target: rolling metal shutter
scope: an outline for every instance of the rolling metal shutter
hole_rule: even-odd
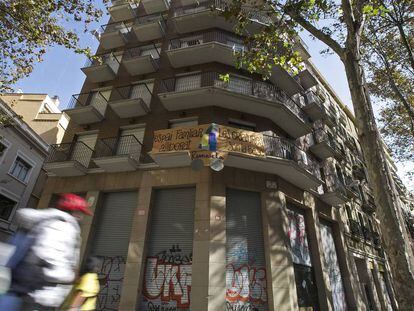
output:
[[[104,285],[101,284],[101,289],[98,298],[97,310],[117,310],[120,299],[124,271],[128,250],[130,233],[131,229],[134,210],[137,206],[137,202],[138,196],[137,192],[119,192],[117,193],[108,193],[104,195],[102,206],[96,210],[97,220],[94,235],[91,241],[91,254],[95,256],[99,256],[102,260],[99,274],[99,278],[105,280]]]
[[[333,307],[334,310],[337,311],[347,310],[347,306],[345,292],[344,288],[340,269],[331,225],[327,223],[321,222],[320,225],[320,231],[321,235],[322,247],[324,259],[324,264],[328,271],[330,287],[332,293]]]
[[[226,217],[226,310],[267,310],[266,270],[265,263],[262,229],[261,202],[260,193],[245,191],[227,189]]]
[[[195,199],[195,188],[180,188],[176,189],[160,189],[155,191],[154,205],[151,212],[151,220],[149,230],[149,237],[146,244],[148,245],[143,288],[140,303],[140,310],[189,310],[190,303],[192,254],[193,244],[194,211]]]

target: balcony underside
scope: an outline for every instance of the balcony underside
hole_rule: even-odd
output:
[[[105,49],[114,49],[125,45],[127,41],[125,35],[119,31],[113,31],[109,32],[105,32],[101,34],[100,43]]]
[[[145,115],[149,112],[149,108],[148,107],[142,99],[138,98],[139,99],[127,99],[123,100],[113,101],[109,103],[110,107],[115,111],[120,118],[125,118],[141,116]]]
[[[150,55],[144,55],[146,56],[141,56],[132,58],[127,60],[123,60],[122,64],[127,71],[131,76],[141,75],[156,72],[154,71],[158,70],[158,65]]]
[[[169,7],[169,1],[167,0],[141,0],[142,4],[147,14],[151,14],[159,12],[162,12],[168,9]]]
[[[140,24],[134,25],[133,28],[134,33],[138,40],[138,41],[143,42],[149,41],[156,40],[160,38],[164,35],[164,30],[160,22],[158,21],[153,21],[155,22]]]
[[[67,161],[47,163],[45,163],[44,168],[47,172],[57,176],[62,177],[79,176],[86,175],[87,169],[77,161]]]
[[[304,169],[294,162],[289,160],[272,157],[262,158],[251,157],[234,153],[229,155],[223,164],[226,166],[277,175],[291,183],[296,185],[302,189],[309,190],[319,186],[322,182]],[[170,152],[172,153],[150,154],[151,156],[158,165],[163,168],[188,166],[192,163],[188,152]]]
[[[214,28],[217,28],[229,31],[233,31],[234,23],[225,20],[225,18],[220,16],[216,13],[211,11],[210,8],[202,11],[173,17],[172,20],[176,31],[181,34],[191,32]],[[256,22],[250,22],[246,27],[246,31],[250,33],[254,33],[259,31],[263,24]]]
[[[69,116],[71,120],[80,125],[95,123],[102,121],[104,117],[95,107],[91,106],[87,106],[85,107],[79,107],[67,110],[65,110],[65,113]]]
[[[235,93],[231,91],[213,87],[205,87],[194,90],[178,92],[164,93],[158,94],[165,108],[170,111],[182,110],[206,107],[215,106],[238,111],[267,118],[271,120],[283,129],[293,137],[298,138],[310,132],[311,128],[301,120],[297,116],[281,103],[273,102],[251,96]]]
[[[304,91],[300,84],[289,74],[286,70],[279,66],[274,66],[272,70],[272,73],[269,79],[273,84],[277,86],[284,91],[288,96],[292,96],[298,93],[300,93]]]
[[[111,67],[107,64],[103,64],[101,65],[93,66],[81,68],[81,69],[90,81],[94,83],[99,83],[109,81],[114,79],[116,75]]]
[[[324,114],[320,106],[314,102],[311,102],[303,107],[303,109],[312,120],[315,121],[319,120],[323,118]]]
[[[337,191],[327,192],[325,193],[320,195],[320,199],[329,205],[333,206],[337,206],[338,205],[343,204],[349,201],[349,200],[345,194],[339,190],[335,190]]]
[[[310,147],[311,152],[316,155],[319,159],[325,159],[336,156],[336,153],[333,148],[332,149],[326,141],[322,141],[321,143],[318,143]]]
[[[121,155],[119,156],[114,156],[98,158],[93,159],[93,160],[97,166],[98,166],[106,172],[120,172],[133,171],[137,169],[139,165],[139,164],[135,159],[128,155]]]
[[[131,19],[135,17],[135,12],[130,3],[126,2],[126,3],[118,5],[113,6],[107,9],[113,21],[117,22]]]
[[[317,80],[311,72],[307,69],[301,71],[298,75],[301,85],[306,89],[308,89],[316,85],[318,85],[318,81]]]
[[[210,42],[197,45],[175,49],[169,50],[166,53],[172,66],[172,67],[176,68],[197,65],[206,63],[217,62],[233,66],[235,65],[236,58],[232,48],[224,44],[216,42]]]

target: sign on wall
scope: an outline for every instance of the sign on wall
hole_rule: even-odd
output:
[[[193,127],[176,128],[156,131],[154,133],[154,137],[152,153],[163,153],[185,151],[194,151],[202,149],[201,146],[203,135],[211,125],[207,124]],[[263,134],[220,125],[217,125],[218,129],[216,146],[216,150],[222,152],[228,152],[239,153],[252,156],[261,157],[265,157]]]

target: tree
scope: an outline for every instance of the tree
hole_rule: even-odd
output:
[[[96,0],[44,0],[40,1],[26,0],[1,0],[0,5],[0,93],[11,89],[11,85],[21,78],[29,75],[32,71],[34,62],[41,61],[47,47],[55,45],[60,45],[79,53],[90,55],[89,49],[80,47],[78,32],[74,28],[83,26],[83,31],[87,32],[92,22],[99,20],[102,15],[102,10],[96,7]]]
[[[383,147],[374,116],[368,87],[363,66],[361,44],[367,20],[386,12],[381,0],[343,0],[339,1],[331,0],[264,0],[259,2],[254,0],[235,0],[228,3],[222,10],[222,14],[228,19],[232,19],[237,23],[236,30],[242,32],[252,13],[258,11],[268,15],[273,21],[270,25],[263,27],[260,33],[251,35],[245,42],[250,45],[250,51],[241,56],[241,64],[251,71],[259,71],[268,76],[272,66],[279,65],[289,70],[298,63],[298,57],[293,51],[295,37],[304,29],[314,37],[327,45],[329,49],[338,55],[344,66],[352,99],[359,138],[367,165],[371,185],[372,185],[385,248],[388,256],[392,274],[394,275],[398,303],[402,310],[410,310],[412,306],[412,294],[414,290],[414,258],[412,250],[408,242],[408,237],[397,192],[388,162],[386,160]],[[281,52],[274,52],[277,46]]]
[[[413,152],[414,134],[414,96],[412,92],[414,88],[414,58],[413,54],[414,44],[414,2],[407,0],[381,2],[384,8],[384,13],[373,17],[367,21],[367,29],[363,36],[363,55],[368,75],[369,88],[372,94],[384,102],[386,106],[381,112],[380,122],[382,126],[382,132],[396,159],[400,161],[410,160],[414,158]]]

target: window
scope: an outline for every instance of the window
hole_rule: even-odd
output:
[[[29,173],[32,167],[25,161],[22,158],[18,156],[15,161],[10,172],[10,174],[20,181],[25,182],[27,181]]]
[[[15,207],[16,203],[16,202],[0,194],[0,219],[6,220],[7,221],[9,219],[14,207]]]

